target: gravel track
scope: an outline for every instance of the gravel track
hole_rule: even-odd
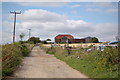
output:
[[[47,53],[43,50],[38,47],[40,46],[35,46],[31,52],[29,56],[30,57],[25,57],[23,60],[22,64],[19,67],[15,72],[13,76],[15,77],[13,78],[87,78],[87,77],[78,71],[68,66],[67,64],[60,60],[55,58],[53,55],[45,54]]]

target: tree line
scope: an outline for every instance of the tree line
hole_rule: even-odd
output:
[[[23,41],[23,38],[26,36],[24,35],[26,34],[22,33],[18,36],[20,37],[20,42],[23,43],[28,43],[33,44],[40,43],[47,44],[47,41],[51,41],[51,39],[48,39],[41,41],[39,37],[30,37],[27,41]]]

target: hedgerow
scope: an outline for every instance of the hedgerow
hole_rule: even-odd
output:
[[[5,78],[3,77],[8,76],[12,74],[17,67],[21,62],[23,58],[23,57],[28,56],[29,52],[30,54],[30,49],[34,46],[30,46],[25,44],[17,43],[13,43],[15,44],[8,44],[2,45],[2,77]]]

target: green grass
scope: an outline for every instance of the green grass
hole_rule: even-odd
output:
[[[112,47],[107,47],[103,52],[95,50],[88,54],[87,55],[83,53],[76,54],[75,52],[72,52],[71,55],[67,55],[67,50],[59,48],[52,49],[48,51],[48,52],[50,55],[52,50],[52,54],[53,54],[59,59],[65,62],[70,66],[75,69],[81,72],[91,78],[118,78],[118,68],[119,64],[118,59],[119,59],[118,57],[118,53],[117,49],[111,48]],[[79,54],[80,58],[72,57],[74,56],[78,56]]]
[[[21,62],[23,58],[24,57],[28,56],[28,55],[30,52],[33,46],[30,46],[25,44],[17,43],[13,43],[15,44],[10,44],[2,45],[2,59],[4,59],[2,62],[2,75],[3,79],[5,76],[9,76],[10,75],[14,72],[16,68]]]

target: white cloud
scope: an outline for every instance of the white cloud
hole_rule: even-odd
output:
[[[12,32],[13,26],[12,28],[12,23],[5,21],[3,22],[2,23],[2,27],[3,25],[2,30],[2,43],[11,43],[12,41]],[[1,43],[0,42],[0,44],[1,44]]]
[[[22,21],[18,23],[17,22],[16,29],[16,41],[20,41],[19,36],[21,33],[25,33],[26,36],[25,36],[24,40],[27,40],[28,38],[28,30],[29,28],[32,29],[31,32],[31,36],[36,36],[42,38],[40,39],[44,39],[51,38],[53,40],[56,35],[62,33],[66,33],[71,34],[76,36],[74,37],[82,37],[93,36],[97,37],[101,40],[103,41],[110,40],[110,41],[115,39],[114,38],[117,34],[117,25],[108,23],[102,24],[95,24],[88,22],[87,22],[83,20],[72,20],[66,19],[66,17],[56,13],[45,10],[37,9],[30,9],[32,10],[27,10],[20,15],[18,19]],[[4,21],[3,24],[3,39],[4,43],[8,42],[12,42],[12,35],[13,27],[13,23],[11,22]]]
[[[6,33],[10,32],[11,34],[12,30],[13,26],[12,28],[13,24],[7,21],[3,21],[5,22],[2,22],[2,27],[3,25],[2,30],[6,32]]]
[[[74,4],[76,5],[71,5],[68,7],[75,8],[80,7],[80,4]]]
[[[117,24],[105,23],[103,24],[97,24],[96,27],[96,31],[97,33],[98,31],[97,36],[101,37],[101,40],[105,40],[104,39],[108,41],[109,41],[113,40],[114,41],[116,36],[118,35],[118,25]]]
[[[46,10],[38,9],[31,9],[26,11],[18,17],[18,19],[26,21],[34,21],[32,20],[42,22],[48,22],[46,21],[51,22],[55,22],[53,21],[57,22],[60,21],[61,22],[65,20],[67,18],[65,16],[57,14],[58,13],[51,12]]]

